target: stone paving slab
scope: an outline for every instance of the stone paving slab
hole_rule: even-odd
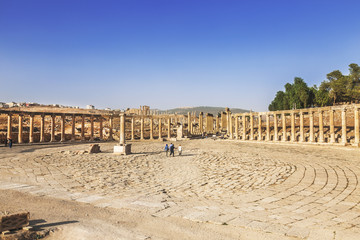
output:
[[[75,154],[82,146],[66,146],[66,157],[63,148],[59,149],[44,150],[39,147],[33,152],[12,152],[4,148],[0,149],[0,188],[30,193],[39,196],[47,196],[67,200],[82,202],[105,208],[124,208],[139,211],[144,211],[156,217],[179,217],[199,222],[207,222],[217,224],[227,224],[239,227],[258,230],[301,239],[359,239],[360,227],[360,188],[358,184],[360,173],[360,168],[357,161],[360,157],[358,149],[342,151],[340,147],[335,149],[318,146],[292,146],[270,145],[202,140],[185,142],[182,146],[188,151],[188,155],[168,159],[159,149],[163,149],[162,143],[141,143],[133,146],[134,155],[121,156],[111,154],[112,144],[100,144],[105,153],[86,155]]]

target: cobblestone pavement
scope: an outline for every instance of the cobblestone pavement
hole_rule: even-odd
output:
[[[360,173],[359,165],[360,149],[347,147],[313,146],[299,146],[288,144],[246,143],[233,141],[207,140],[181,141],[184,151],[182,156],[166,157],[162,151],[164,143],[156,142],[133,142],[133,154],[126,156],[113,155],[112,150],[114,143],[101,143],[102,154],[83,154],[90,144],[17,146],[12,149],[0,147],[0,189],[12,189],[31,193],[40,196],[50,196],[63,199],[89,203],[99,207],[127,208],[148,212],[156,217],[179,217],[201,222],[231,225],[278,234],[280,239],[284,236],[313,239],[360,239],[360,188],[358,184]]]

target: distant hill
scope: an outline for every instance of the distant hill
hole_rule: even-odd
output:
[[[159,110],[160,113],[165,113],[174,114],[172,113],[181,114],[186,114],[189,112],[196,112],[196,114],[197,116],[200,112],[209,113],[213,114],[214,116],[220,112],[225,111],[225,107],[216,107],[204,106],[201,106],[197,107],[187,107],[177,108],[165,110]],[[249,110],[242,109],[236,108],[230,108],[231,112],[234,113],[240,113],[249,112]]]

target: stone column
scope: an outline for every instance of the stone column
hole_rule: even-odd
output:
[[[168,139],[172,138],[171,137],[171,119],[169,116],[168,121],[168,130],[167,128],[168,132]]]
[[[72,117],[72,131],[71,140],[74,141],[76,140],[75,136],[75,132],[76,118],[75,114],[73,114]]]
[[[335,110],[331,109],[330,112],[329,116],[330,114],[330,143],[335,143],[335,135],[334,120],[334,114]]]
[[[29,133],[29,143],[33,143],[34,141],[34,135],[33,137],[34,131],[34,115],[32,114],[30,114],[30,124],[29,128],[30,126]]]
[[[125,115],[126,117],[125,113],[121,112],[123,113],[120,113],[120,142],[119,140],[120,146],[125,146]]]
[[[65,142],[65,115],[63,115],[65,114],[61,115],[61,142]]]
[[[324,143],[324,134],[323,119],[323,110],[320,110],[319,113],[319,141],[320,143]]]
[[[84,141],[85,139],[85,115],[82,115],[81,126],[81,140]]]
[[[162,140],[162,120],[159,116],[158,122],[159,134],[159,140]],[[190,125],[190,129],[193,129],[191,127]]]
[[[193,133],[191,131],[191,115],[189,111],[187,115],[189,116],[187,117],[188,123],[188,134],[189,134]]]
[[[312,144],[314,141],[314,121],[313,110],[310,110],[309,112],[309,116],[310,120],[309,118],[310,124],[310,132],[309,130],[310,135],[309,139]]]
[[[300,115],[300,140],[301,142],[305,142],[304,131],[304,114],[301,110]]]
[[[41,114],[40,127],[40,142],[44,142],[45,140],[45,115],[43,114]]]
[[[262,123],[261,114],[259,114],[258,117],[258,141],[262,141]]]
[[[18,143],[23,143],[23,117],[20,113],[19,118],[19,123],[18,130],[19,128],[18,133]]]
[[[55,117],[57,117],[53,114],[52,116],[51,114],[51,137],[50,142],[54,142],[55,140]]]
[[[215,129],[215,133],[218,133],[219,131],[219,117],[217,114],[216,118]]]
[[[11,137],[12,133],[12,116],[10,112],[8,115],[7,130],[7,138],[13,138]]]
[[[140,139],[143,140],[144,140],[144,117],[142,116],[141,115],[140,124],[141,122],[140,127]]]
[[[151,115],[150,118],[150,139],[153,140],[153,119]]]
[[[291,142],[295,142],[295,113],[293,110],[291,113]]]
[[[285,142],[287,141],[286,128],[286,116],[284,112],[281,114],[282,122],[282,130],[283,132],[282,131],[283,138],[282,136],[282,141]]]
[[[254,119],[252,111],[250,114],[250,140],[254,140]]]
[[[347,132],[346,117],[346,108],[343,108],[342,111],[342,144],[344,144],[344,146],[347,142]]]
[[[103,140],[103,119],[101,115],[99,118],[99,128],[100,140]]]
[[[239,138],[238,127],[239,123],[238,120],[238,116],[235,116],[235,139],[238,139]]]
[[[94,139],[94,118],[92,114],[90,117],[90,121],[91,125],[90,123],[91,128],[90,137],[90,141],[93,141]]]
[[[279,140],[278,137],[278,129],[277,114],[275,113],[273,114],[274,120],[274,141],[278,141]]]
[[[230,139],[233,139],[234,138],[233,127],[233,122],[232,115],[230,112],[229,117],[229,123],[230,135]]]
[[[135,121],[133,116],[131,119],[131,140],[132,140],[136,139],[134,137],[134,131]]]
[[[242,122],[243,134],[242,132],[243,135],[242,140],[246,140],[246,115],[245,112],[242,116]]]
[[[267,113],[266,116],[266,141],[270,141],[270,124],[269,113]]]
[[[355,136],[354,143],[353,145],[358,147],[360,143],[360,138],[359,134],[360,129],[359,122],[359,111],[358,107],[355,107],[354,110],[354,134]]]
[[[200,112],[199,115],[199,124],[200,132],[202,135],[203,131],[203,112]]]
[[[109,121],[109,140],[113,140],[113,116],[110,116]]]

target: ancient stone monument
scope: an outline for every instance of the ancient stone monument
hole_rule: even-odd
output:
[[[114,152],[115,154],[119,154],[126,155],[131,153],[131,144],[126,144],[125,141],[125,113],[121,112],[123,113],[120,113],[120,140],[119,145],[115,146],[114,147]]]

